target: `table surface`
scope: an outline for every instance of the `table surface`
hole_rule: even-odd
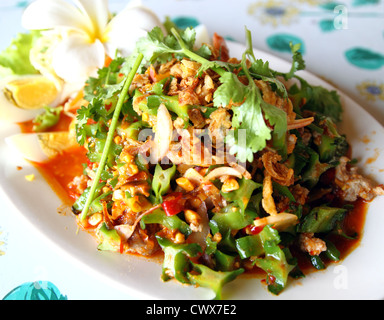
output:
[[[345,0],[341,6],[332,1],[322,0],[298,0],[292,1],[270,0],[263,1],[193,0],[144,0],[143,3],[150,8],[162,19],[169,17],[180,25],[186,24],[193,25],[200,23],[206,25],[210,33],[216,32],[228,39],[244,43],[244,26],[251,30],[254,38],[254,47],[290,61],[289,41],[301,42],[307,70],[328,81],[355,100],[384,126],[384,0]],[[33,299],[29,293],[32,288],[48,291],[50,299],[134,299],[136,298],[77,267],[76,263],[61,256],[54,247],[50,246],[17,215],[14,208],[9,205],[4,195],[0,194],[0,299]],[[19,32],[25,32],[20,25],[20,20],[23,10],[31,1],[19,1],[1,0],[0,5],[0,21],[2,26],[8,26],[0,32],[0,51],[7,47],[12,39]],[[128,1],[110,0],[110,10],[115,12],[124,7]]]

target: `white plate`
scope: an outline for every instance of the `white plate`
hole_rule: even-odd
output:
[[[124,290],[138,299],[194,299],[212,299],[212,294],[209,290],[181,285],[173,281],[164,283],[160,280],[161,264],[137,257],[97,251],[95,241],[85,232],[78,232],[74,218],[70,216],[59,216],[57,210],[61,203],[57,196],[36,169],[15,155],[4,143],[4,137],[20,130],[15,126],[2,124],[0,134],[0,181],[1,189],[20,214],[43,238],[48,244],[52,244],[70,259],[94,274],[96,281],[104,281]],[[381,211],[384,206],[384,198],[377,198],[371,204],[368,212],[362,241],[359,247],[340,263],[330,267],[326,270],[314,273],[299,281],[291,281],[285,291],[277,297],[270,294],[259,279],[239,278],[225,287],[223,293],[224,299],[380,299],[384,299],[384,274],[381,269],[384,264],[384,240],[382,236],[384,228],[384,216]],[[384,156],[383,152],[384,128],[360,106],[340,92],[341,98],[345,111],[341,131],[346,134],[353,147],[353,156],[360,160],[360,164],[364,173],[374,177],[377,183],[384,184]],[[270,61],[270,67],[280,71],[289,71],[290,63],[255,49],[255,56]],[[313,85],[320,85],[330,89],[335,89],[309,72],[300,72],[301,76]],[[245,46],[228,42],[232,56],[241,57]],[[28,183],[23,176],[33,172],[37,176],[36,180]],[[24,166],[22,171],[17,170],[16,165]],[[369,161],[374,156],[375,161]]]

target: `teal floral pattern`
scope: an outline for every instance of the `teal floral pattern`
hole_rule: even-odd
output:
[[[187,16],[182,16],[174,18],[172,20],[179,28],[184,29],[189,27],[193,27],[193,28],[199,25],[200,23],[196,18]]]
[[[291,52],[290,43],[295,44],[300,43],[301,45],[300,52],[305,55],[305,45],[303,40],[296,36],[291,34],[279,33],[280,34],[275,34],[270,36],[266,39],[267,45],[268,45],[270,49],[280,52],[286,52],[290,53]]]
[[[348,28],[348,19],[352,17],[357,18],[364,18],[369,17],[381,19],[384,17],[384,13],[376,10],[360,12],[349,10],[351,9],[369,5],[379,5],[381,0],[354,0],[349,6],[341,2],[329,1],[304,1],[306,0],[288,1],[271,0],[263,1],[259,0],[250,4],[248,8],[248,14],[261,24],[270,25],[274,27],[284,26],[288,26],[299,22],[303,19],[314,19],[318,20],[318,25],[321,31],[326,32],[340,30]],[[307,3],[315,8],[313,9],[304,9],[300,7],[299,3]]]
[[[380,69],[384,64],[384,55],[373,51],[369,49],[357,47],[350,49],[345,52],[346,59],[352,64],[360,68],[373,70]]]
[[[372,5],[372,4],[375,5],[380,3],[380,0],[354,0],[352,4],[352,5],[357,6]]]
[[[32,1],[14,1],[14,3],[12,4],[7,3],[5,4],[1,4],[0,2],[0,9],[23,9],[27,7],[30,3]]]
[[[6,295],[2,300],[51,300],[49,301],[56,300],[67,300],[67,297],[62,295],[56,286],[50,282],[37,281],[39,282],[26,283],[17,287]]]

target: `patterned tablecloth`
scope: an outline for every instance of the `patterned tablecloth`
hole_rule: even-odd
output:
[[[240,1],[220,0],[146,0],[142,1],[162,18],[169,17],[179,25],[194,26],[198,24],[205,24],[212,35],[214,31],[228,39],[244,43],[244,26],[251,30],[254,38],[254,47],[287,60],[291,58],[289,42],[302,43],[302,52],[306,62],[307,70],[330,82],[355,100],[384,125],[384,0],[346,0],[341,2],[329,0],[244,0]],[[0,299],[130,299],[135,298],[109,284],[77,266],[75,262],[69,260],[58,254],[55,248],[50,246],[21,219],[7,203],[6,199],[1,194],[0,201]],[[24,31],[19,23],[23,10],[31,1],[22,1],[0,0],[0,22],[2,29],[0,36],[0,50],[6,48],[17,33]],[[117,11],[126,5],[126,1],[110,0],[111,11]]]

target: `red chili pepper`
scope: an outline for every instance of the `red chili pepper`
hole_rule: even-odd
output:
[[[252,235],[256,235],[260,233],[263,230],[264,226],[250,226],[250,231]]]
[[[87,156],[86,160],[88,168],[92,169],[93,164],[94,163],[90,161],[88,157]]]
[[[108,112],[112,106],[112,103],[109,103],[105,105],[105,108]]]
[[[276,277],[272,275],[268,275],[267,280],[267,284],[269,285],[273,285],[275,283],[276,279]]]
[[[122,240],[120,240],[120,246],[119,251],[122,255],[124,251],[124,244]]]
[[[183,211],[184,207],[184,201],[181,201],[182,195],[182,193],[174,193],[168,198],[172,198],[171,199],[163,201],[162,206],[167,216],[173,216]]]

